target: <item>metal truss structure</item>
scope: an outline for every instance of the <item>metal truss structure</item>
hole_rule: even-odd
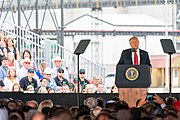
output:
[[[117,30],[111,31],[95,31],[91,30],[87,31],[88,30],[84,31],[86,30],[65,30],[64,32],[64,36],[68,36],[83,35],[88,35],[92,36],[94,35],[109,36],[122,36],[129,35],[144,36],[164,36],[166,35],[166,31],[115,31]],[[55,30],[44,30],[40,31],[41,35],[57,35],[57,31]],[[169,36],[180,36],[180,31],[168,31],[167,34]],[[32,31],[34,32],[33,29]]]
[[[64,5],[62,6],[66,9],[77,8],[93,8],[110,7],[121,7],[136,6],[153,5],[157,5],[174,4],[180,4],[180,2],[179,0],[64,0]],[[22,7],[27,10],[34,10],[38,8],[39,10],[44,9],[48,6],[43,2],[50,4],[49,8],[52,9],[60,9],[61,7],[61,2],[58,1],[60,0],[38,0],[38,6],[35,6],[34,3],[37,3],[37,0],[33,0],[28,3],[28,0],[25,0],[21,1],[21,7]],[[6,4],[5,6],[1,8],[1,11],[8,11],[10,9],[18,9],[18,6]],[[18,0],[10,0],[10,3],[14,3],[17,4],[16,2],[20,1]],[[0,0],[3,2],[4,2],[4,0]],[[165,2],[167,1],[167,3]]]
[[[60,9],[81,8],[87,8],[96,9],[100,9],[103,7],[123,7],[134,6],[155,5],[156,5],[176,4],[176,5],[180,4],[180,0],[1,0],[0,2],[1,6],[0,13],[0,18],[4,20],[6,20],[7,15],[11,13],[13,23],[16,24],[15,21],[14,13],[18,12],[18,26],[21,26],[21,19],[24,15],[24,19],[26,23],[25,28],[42,35],[57,35],[57,36],[62,38],[62,35],[68,36],[81,35],[100,35],[105,36],[109,35],[113,36],[124,35],[134,35],[145,36],[152,35],[154,36],[165,35],[165,31],[115,31],[117,30],[111,31],[95,31],[91,30],[87,31],[83,30],[84,31],[78,30],[74,31],[68,30],[64,30],[64,24],[59,25],[57,21],[58,21],[56,15],[54,11],[54,9]],[[48,11],[49,11],[51,18],[47,19],[52,19],[55,27],[55,30],[48,30],[46,31],[42,29],[42,27],[44,23],[45,16],[47,12]],[[36,30],[32,30],[31,27],[30,21],[33,12],[35,12],[36,26]],[[44,10],[42,22],[38,22],[38,11],[40,10]],[[167,34],[171,36],[180,35],[179,31],[169,31]],[[31,10],[31,13],[28,15],[24,14],[26,10]],[[4,17],[2,17],[2,12],[6,13]]]

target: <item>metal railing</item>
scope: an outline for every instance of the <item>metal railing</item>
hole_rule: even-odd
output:
[[[22,55],[23,51],[26,50],[26,49],[31,51],[32,57],[37,66],[39,66],[42,61],[46,61],[51,68],[53,67],[52,58],[53,58],[60,55],[63,60],[63,67],[64,67],[69,70],[68,71],[70,75],[70,79],[72,79],[75,77],[77,77],[77,58],[75,54],[71,51],[58,44],[57,45],[57,41],[50,40],[45,38],[26,29],[20,27],[8,22],[9,21],[1,20],[0,18],[0,31],[4,31],[6,35],[11,35],[13,36],[15,41],[15,45],[18,49],[20,51],[20,55]],[[105,74],[105,68],[104,68],[99,65],[88,60],[81,56],[80,57],[80,68],[84,68],[86,71],[86,75],[87,79],[92,79],[93,76],[98,75],[104,78]]]

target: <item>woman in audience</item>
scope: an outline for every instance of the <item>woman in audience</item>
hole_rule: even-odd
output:
[[[114,84],[111,89],[111,93],[118,93],[118,89]]]
[[[19,69],[19,64],[17,60],[15,60],[14,55],[14,53],[13,52],[9,52],[7,56],[8,57],[9,65],[10,68],[13,68],[17,70]]]
[[[15,60],[19,60],[20,59],[20,55],[19,51],[14,45],[14,41],[12,37],[10,36],[6,36],[5,42],[6,44],[7,53],[12,52],[14,53],[14,56]]]
[[[39,79],[43,78],[44,69],[48,66],[47,62],[41,62],[39,68],[40,69],[36,71],[36,73]]]
[[[48,88],[47,92],[48,90],[48,93],[55,93],[55,90],[52,88]]]
[[[33,65],[33,69],[36,70],[37,70],[37,66],[36,66],[34,61],[32,59],[32,56],[30,51],[28,50],[24,50],[22,56],[21,60],[22,59],[24,59],[29,58],[30,60],[31,61],[32,61]]]
[[[21,86],[17,83],[15,83],[12,88],[12,92],[21,92],[22,90],[21,91]]]
[[[0,34],[0,55],[5,56],[7,56],[7,51],[5,47],[6,46],[5,41],[5,33],[1,31]]]
[[[7,77],[4,78],[4,83],[6,88],[7,86],[8,90],[8,91],[12,91],[12,88],[15,83],[19,83],[19,81],[17,77],[16,70],[14,68],[10,68],[8,71],[8,73]]]

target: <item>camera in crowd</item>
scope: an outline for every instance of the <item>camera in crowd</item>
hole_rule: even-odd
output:
[[[146,100],[147,100],[152,104],[154,104],[154,94],[149,94],[146,96]]]

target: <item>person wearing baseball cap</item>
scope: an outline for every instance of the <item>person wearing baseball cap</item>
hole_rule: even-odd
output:
[[[89,85],[89,81],[86,79],[85,78],[85,69],[80,69],[79,72],[80,84],[82,88],[83,91],[88,83]]]
[[[30,68],[28,70],[27,76],[23,77],[20,81],[21,82],[19,82],[22,89],[25,90],[26,90],[28,85],[32,85],[35,89],[38,87],[37,82],[38,81],[34,78],[33,77],[35,73],[34,69]]]
[[[54,79],[57,85],[57,86],[61,86],[65,84],[68,85],[68,80],[63,77],[64,71],[64,69],[60,67],[57,71],[57,75]]]
[[[69,81],[69,74],[67,70],[67,69],[62,67],[62,60],[60,56],[56,56],[56,57],[52,59],[52,63],[53,63],[55,67],[52,68],[52,78],[58,77],[57,76],[58,71],[57,73],[57,71],[60,67],[63,68],[64,72],[63,77]]]

